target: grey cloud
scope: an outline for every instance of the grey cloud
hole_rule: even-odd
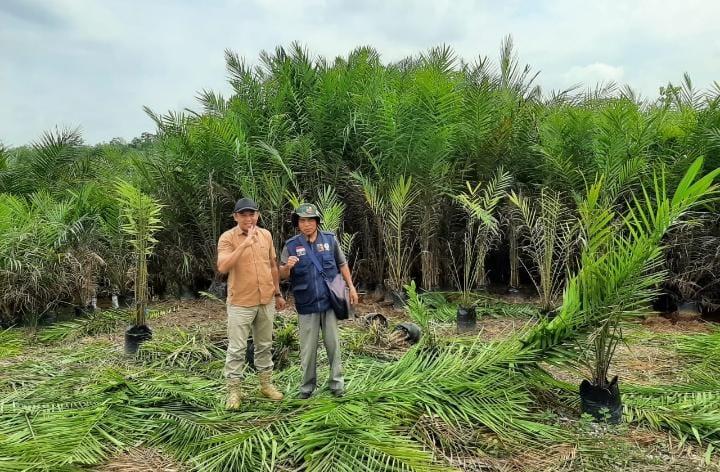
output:
[[[27,0],[5,0],[0,3],[0,14],[28,24],[46,27],[60,28],[68,25],[68,22],[60,15],[54,11],[47,8],[48,4],[42,2]]]

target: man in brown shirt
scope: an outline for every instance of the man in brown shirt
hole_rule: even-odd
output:
[[[244,197],[236,203],[233,214],[236,226],[222,234],[219,240],[217,268],[222,273],[228,273],[227,311],[228,315],[228,344],[224,374],[228,383],[227,409],[238,409],[241,401],[240,379],[245,366],[245,353],[249,334],[252,329],[255,351],[255,364],[260,380],[262,395],[273,400],[282,400],[283,394],[276,389],[271,380],[273,366],[272,357],[272,333],[275,310],[282,310],[286,305],[279,288],[279,277],[275,251],[271,235],[266,229],[256,227],[259,216],[257,203]]]

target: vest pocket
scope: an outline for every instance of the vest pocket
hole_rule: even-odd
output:
[[[338,271],[334,258],[332,259],[324,258],[322,262],[323,271],[329,279],[334,278]]]
[[[314,294],[312,290],[309,290],[309,285],[306,283],[293,286],[293,292],[295,299],[295,305],[304,305],[312,303],[314,300]]]

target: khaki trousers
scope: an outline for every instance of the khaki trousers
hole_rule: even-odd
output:
[[[317,351],[319,337],[321,330],[330,368],[329,388],[334,391],[341,391],[345,388],[341,364],[341,356],[337,320],[332,309],[324,312],[308,314],[300,314],[298,325],[299,333],[301,365],[303,374],[303,378],[300,392],[307,393],[312,393],[317,383],[316,369],[317,365]]]
[[[224,374],[228,379],[241,377],[245,367],[245,361],[247,342],[250,332],[252,331],[254,346],[254,364],[259,372],[272,371],[273,367],[272,356],[272,335],[275,312],[274,301],[268,304],[249,307],[243,307],[227,304],[227,316],[228,344]]]

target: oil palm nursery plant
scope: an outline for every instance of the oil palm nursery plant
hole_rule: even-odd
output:
[[[412,235],[415,217],[410,211],[417,196],[417,191],[413,186],[412,177],[401,176],[391,187],[387,207],[387,218],[384,228],[385,247],[388,255],[388,286],[402,299],[401,291],[405,284],[409,282],[409,273],[413,260],[412,251],[415,240]]]
[[[75,238],[83,234],[85,220],[75,218],[72,198],[58,201],[45,192],[38,192],[27,197],[0,194],[0,232],[3,236],[0,240],[0,277],[5,288],[0,296],[1,317],[5,323],[13,324],[21,320],[35,325],[40,316],[70,299],[77,285],[77,280],[73,280],[72,260],[65,255]]]
[[[463,209],[466,215],[466,228],[463,238],[463,258],[460,265],[456,260],[451,247],[450,251],[454,268],[455,281],[461,294],[457,315],[458,330],[465,331],[474,328],[476,321],[475,308],[473,304],[472,290],[478,287],[484,288],[487,284],[485,264],[485,259],[489,251],[500,236],[500,228],[499,221],[495,215],[500,204],[512,182],[511,176],[500,167],[492,179],[485,184],[479,183],[474,186],[466,181],[466,191],[455,196],[455,200]]]
[[[505,233],[507,237],[508,247],[508,255],[509,271],[508,288],[510,292],[516,292],[520,286],[520,236],[521,220],[515,206],[508,202],[505,207],[502,213],[504,222],[506,229]]]
[[[525,267],[532,276],[532,280],[540,297],[541,306],[545,313],[549,313],[556,308],[563,289],[566,277],[573,265],[571,259],[574,252],[573,244],[576,233],[576,220],[568,207],[563,203],[561,194],[543,187],[536,197],[532,199],[519,193],[511,192],[509,200],[517,209],[521,223],[520,230],[524,242],[521,249],[532,262],[532,267]]]
[[[642,196],[633,197],[626,212],[620,213],[605,205],[601,196],[602,178],[591,186],[581,207],[584,245],[581,250],[580,269],[569,279],[564,295],[563,304],[554,320],[544,320],[525,340],[526,346],[541,349],[551,358],[560,361],[579,355],[583,365],[590,367],[589,378],[580,386],[584,409],[598,417],[602,406],[610,410],[611,420],[619,421],[619,394],[616,378],[608,380],[608,371],[617,345],[621,338],[620,321],[637,316],[647,310],[655,288],[665,275],[661,269],[662,255],[662,238],[671,227],[683,221],[693,208],[716,196],[717,188],[714,180],[720,173],[720,168],[700,176],[703,160],[699,157],[689,168],[670,198],[663,173],[656,174],[652,189],[643,188]],[[583,334],[588,346],[573,354],[567,340],[571,338],[577,341],[579,334]]]
[[[120,180],[116,185],[117,199],[121,209],[123,218],[122,230],[129,235],[129,242],[135,253],[135,279],[134,283],[135,301],[135,324],[126,331],[126,349],[128,353],[134,354],[137,350],[139,343],[151,337],[152,333],[146,323],[146,318],[145,314],[148,301],[148,275],[147,260],[152,254],[157,241],[154,236],[163,227],[159,216],[162,208],[159,202],[143,193],[136,187],[129,183]]]
[[[100,226],[103,239],[105,243],[103,247],[103,258],[105,265],[104,271],[107,288],[110,294],[113,308],[119,308],[121,298],[124,302],[132,280],[132,255],[127,251],[128,245],[128,236],[121,227],[122,221],[121,211],[119,207],[108,211],[100,219]]]
[[[466,190],[455,197],[456,202],[462,207],[466,214],[467,220],[467,237],[465,242],[470,244],[470,248],[466,250],[466,255],[470,253],[474,254],[474,258],[463,262],[473,268],[476,273],[474,281],[478,287],[485,287],[487,283],[485,260],[488,253],[500,236],[500,224],[496,215],[501,203],[512,183],[512,176],[500,167],[492,178],[486,184],[479,183],[473,186],[466,181]]]
[[[393,181],[381,181],[382,187],[362,174],[356,173],[352,175],[362,188],[365,199],[375,219],[383,248],[386,254],[387,272],[386,286],[394,293],[398,303],[405,298],[402,294],[403,287],[409,282],[409,273],[413,260],[412,251],[416,240],[413,231],[416,216],[410,212],[417,197],[417,190],[414,186],[412,177],[399,176]],[[387,196],[382,194],[383,189],[388,191]]]
[[[407,171],[414,177],[418,193],[415,204],[418,209],[418,238],[422,279],[420,284],[425,291],[440,287],[442,245],[438,243],[443,221],[443,210],[449,203],[447,196],[451,190],[455,173],[458,137],[461,131],[463,109],[462,105],[461,80],[452,73],[458,62],[455,54],[448,46],[431,48],[426,54],[421,55],[410,86],[403,95],[404,107],[400,116],[402,128],[398,133],[398,139],[393,143],[396,148],[403,149],[407,156]]]
[[[324,230],[333,232],[337,235],[338,241],[346,257],[350,258],[354,249],[353,245],[357,234],[355,233],[349,233],[343,230],[344,215],[346,206],[339,198],[334,188],[330,186],[326,186],[318,192],[317,203],[322,219],[322,225]]]

